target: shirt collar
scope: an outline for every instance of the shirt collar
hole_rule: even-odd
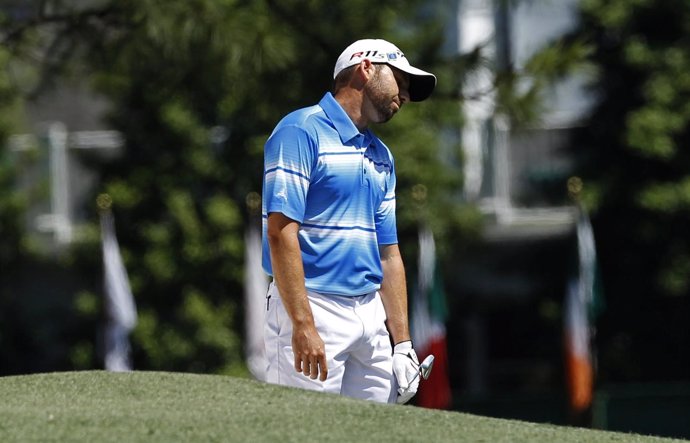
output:
[[[342,143],[345,144],[352,141],[357,138],[358,145],[365,146],[371,143],[373,137],[368,129],[361,134],[345,111],[330,92],[327,92],[318,104],[324,111],[327,116],[332,122],[340,137]]]

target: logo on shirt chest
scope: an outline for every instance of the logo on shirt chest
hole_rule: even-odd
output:
[[[391,169],[390,165],[387,162],[379,161],[370,157],[365,154],[363,160],[363,169],[364,181],[366,185],[372,187],[381,192],[385,192],[387,179]]]
[[[316,174],[312,174],[312,181],[310,187],[310,192],[315,191],[323,196],[328,195],[327,200],[349,199],[357,195],[364,197],[363,190],[373,202],[381,202],[387,190],[387,184],[392,171],[392,167],[387,158],[379,159],[375,152],[365,149],[348,149],[332,150],[320,153]]]

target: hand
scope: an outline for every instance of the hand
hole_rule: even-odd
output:
[[[419,377],[417,375],[419,368],[419,361],[410,341],[405,341],[395,345],[393,357],[393,371],[398,383],[398,392],[397,403],[402,404],[407,403],[417,392],[419,384]]]
[[[292,342],[294,357],[294,367],[297,372],[301,372],[312,379],[319,377],[320,381],[325,381],[327,377],[328,371],[326,360],[325,347],[324,343],[315,327],[312,323],[311,325],[298,328],[293,327]]]

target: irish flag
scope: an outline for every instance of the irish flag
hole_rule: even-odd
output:
[[[564,305],[564,340],[566,383],[571,413],[578,415],[585,413],[590,407],[593,399],[595,368],[591,343],[594,329],[591,325],[591,320],[600,302],[597,296],[596,278],[597,270],[595,244],[592,228],[588,217],[584,209],[580,209],[576,226],[577,246],[577,267],[568,282]]]
[[[413,291],[411,328],[414,347],[421,362],[428,355],[433,354],[435,358],[433,369],[429,378],[421,381],[416,400],[417,406],[439,409],[447,409],[451,407],[452,399],[448,373],[448,360],[445,323],[447,312],[445,297],[439,271],[436,266],[436,254],[433,234],[428,226],[423,226],[419,232],[419,248],[417,285]]]

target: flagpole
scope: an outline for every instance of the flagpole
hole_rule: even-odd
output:
[[[435,358],[434,370],[421,386],[415,401],[418,406],[430,408],[447,409],[453,404],[448,375],[448,359],[445,322],[446,316],[445,294],[438,265],[434,236],[429,223],[427,210],[428,194],[427,188],[422,183],[412,187],[412,196],[417,208],[418,238],[417,281],[411,292],[411,325],[413,345],[419,356],[423,359],[433,354]]]
[[[96,200],[101,224],[101,236],[103,259],[103,283],[105,314],[104,337],[104,368],[109,371],[120,372],[132,370],[130,351],[129,335],[137,323],[137,313],[129,282],[127,272],[124,266],[116,236],[112,208],[113,201],[109,195],[104,193],[99,195]]]
[[[575,176],[568,178],[567,185],[568,193],[576,208],[575,230],[577,255],[575,280],[569,280],[564,305],[564,331],[567,387],[569,399],[570,424],[591,427],[596,379],[596,351],[594,345],[595,330],[592,323],[591,312],[593,306],[596,265],[596,255],[593,235],[587,213],[582,202],[584,183],[580,177]]]
[[[578,208],[579,209],[581,205],[581,196],[583,189],[584,185],[582,179],[577,176],[573,176],[568,179],[567,184],[567,188],[569,197],[573,200]]]
[[[265,309],[264,304],[268,283],[268,279],[262,268],[261,197],[257,192],[250,192],[246,197],[246,206],[248,215],[245,236],[244,302],[245,324],[245,357],[247,366],[250,372],[257,380],[264,381],[266,365],[263,334]]]

